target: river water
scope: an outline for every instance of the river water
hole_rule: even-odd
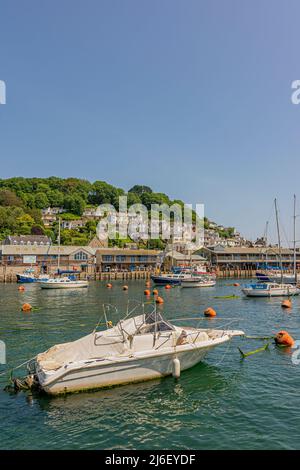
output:
[[[231,342],[210,352],[202,363],[182,373],[179,380],[169,377],[158,380],[103,390],[56,397],[37,396],[28,391],[12,394],[2,391],[8,377],[0,376],[0,449],[9,449],[300,449],[300,366],[292,362],[293,349],[280,349],[271,344],[268,350],[242,360],[237,346],[248,352],[264,345],[263,341],[237,338]],[[113,282],[113,289],[107,289],[104,282],[91,282],[89,289],[73,291],[43,290],[37,285],[28,285],[23,293],[18,291],[16,284],[0,285],[0,339],[6,343],[7,365],[0,365],[0,372],[17,365],[56,344],[76,339],[92,331],[102,312],[102,304],[106,301],[117,306],[120,312],[125,311],[128,299],[143,300],[144,281],[128,281],[129,291],[122,291],[122,282]],[[247,299],[242,297],[239,287],[233,287],[234,280],[219,280],[216,287],[204,289],[183,289],[176,287],[168,291],[160,287],[160,291],[165,301],[162,310],[167,319],[186,317],[203,317],[203,310],[210,305],[218,312],[217,319],[200,319],[202,327],[223,326],[244,330],[247,335],[270,335],[282,329],[288,330],[295,339],[300,339],[300,298],[294,298],[292,310],[281,309],[281,299]],[[21,305],[27,301],[36,308],[32,313],[21,313]],[[241,297],[232,299],[216,298],[233,294]]]

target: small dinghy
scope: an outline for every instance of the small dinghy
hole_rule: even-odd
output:
[[[245,335],[243,331],[232,330],[193,328],[188,326],[180,327],[164,319],[155,307],[148,313],[144,313],[144,303],[140,315],[132,316],[133,311],[127,315],[114,326],[108,320],[105,312],[106,329],[99,331],[95,330],[90,334],[72,342],[56,345],[36,357],[34,365],[34,379],[41,389],[49,394],[56,394],[74,392],[154,379],[169,375],[179,377],[181,371],[192,367],[203,359],[210,349],[228,342],[232,337]]]

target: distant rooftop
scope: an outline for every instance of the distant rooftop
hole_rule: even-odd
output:
[[[48,236],[42,235],[13,235],[6,237],[4,241],[3,240],[3,245],[49,245],[51,244],[51,240]]]

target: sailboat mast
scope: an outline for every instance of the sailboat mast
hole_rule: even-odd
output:
[[[267,269],[268,265],[267,267],[268,251],[268,227],[269,223],[267,220],[266,224],[264,238],[266,251],[265,249],[265,269]]]
[[[61,220],[59,216],[58,236],[58,263],[57,268],[59,274],[60,264],[60,251],[61,235]]]
[[[278,243],[279,255],[280,261],[281,279],[281,285],[283,282],[283,273],[282,258],[281,247],[280,232],[279,227],[278,212],[277,203],[277,199],[275,198],[275,204],[276,222],[277,227]]]
[[[293,271],[295,282],[296,283],[297,283],[297,279],[296,262],[296,195],[294,195],[294,211],[293,222],[294,220],[293,227]]]

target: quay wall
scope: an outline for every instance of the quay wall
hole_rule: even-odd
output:
[[[78,274],[78,279],[105,280],[118,280],[145,279],[149,279],[151,274],[155,271],[146,270],[148,271],[124,271],[103,272],[99,271],[93,266],[89,266],[87,270]],[[217,278],[255,278],[256,270],[246,269],[225,269],[216,271]],[[0,265],[0,282],[17,282],[16,274],[24,272],[24,266],[10,266]],[[286,270],[285,274],[292,274],[292,270]],[[70,269],[66,266],[61,266],[61,270]],[[36,274],[39,272],[36,269]]]
[[[92,280],[115,280],[120,279],[120,280],[143,279],[149,279],[152,271],[148,271],[112,272],[102,272],[98,271],[93,267],[89,267],[87,271],[78,273],[78,279],[86,279],[88,278]],[[0,266],[0,282],[4,283],[17,282],[16,274],[24,272],[24,266]],[[67,267],[61,266],[61,270],[70,269]],[[36,275],[38,272],[36,269]]]
[[[256,275],[257,269],[224,269],[222,270],[218,270],[216,274],[218,278],[256,278]],[[284,273],[285,274],[293,275],[293,270],[285,270]],[[298,269],[297,274],[299,277],[299,271]]]

